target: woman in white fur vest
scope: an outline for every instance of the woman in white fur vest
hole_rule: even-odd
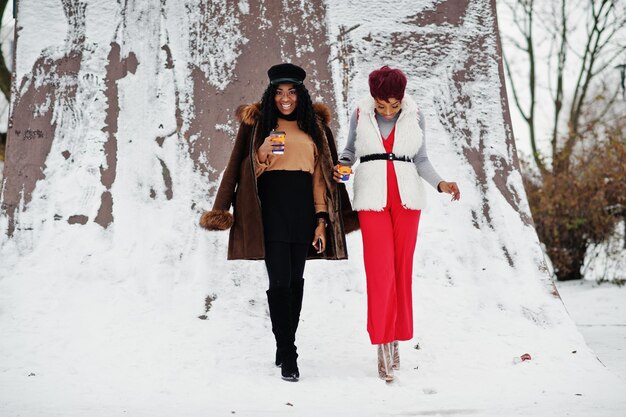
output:
[[[388,382],[393,380],[393,371],[400,368],[398,341],[410,340],[413,336],[412,295],[412,265],[421,211],[427,201],[422,178],[439,191],[451,194],[453,202],[461,198],[457,183],[444,181],[436,172],[428,159],[424,137],[424,117],[414,100],[405,94],[407,79],[402,71],[384,66],[369,75],[370,96],[361,99],[351,118],[347,144],[339,159],[340,165],[350,166],[359,161],[354,174],[354,209],[358,211],[363,243],[364,262],[367,280],[368,308],[368,321],[367,328],[372,344],[378,345],[378,370],[380,378]],[[340,181],[341,177],[335,166],[334,179]]]

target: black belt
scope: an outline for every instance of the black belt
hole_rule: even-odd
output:
[[[413,162],[413,159],[405,156],[399,156],[392,153],[381,153],[379,154],[371,154],[360,157],[360,161],[361,163],[374,160],[389,160],[407,162]]]

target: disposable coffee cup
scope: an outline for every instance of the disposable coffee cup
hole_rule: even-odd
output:
[[[273,148],[272,151],[273,154],[283,154],[284,152],[284,147],[286,135],[284,131],[271,131],[270,134]]]
[[[343,166],[339,165],[337,169],[340,175],[341,181],[344,182],[348,181],[352,172],[351,168],[347,166]]]

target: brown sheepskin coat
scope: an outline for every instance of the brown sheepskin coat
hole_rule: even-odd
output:
[[[254,153],[263,141],[262,133],[257,127],[261,116],[259,103],[241,106],[237,110],[237,117],[241,123],[230,158],[217,192],[212,210],[202,214],[200,225],[209,230],[224,230],[230,228],[228,260],[243,259],[263,259],[265,255],[261,209],[256,182]],[[332,177],[333,168],[338,159],[334,138],[328,126],[330,119],[330,112],[327,106],[316,102],[314,108],[317,115],[319,131],[322,133],[321,166],[327,188],[326,192],[330,222],[326,231],[327,243],[325,253],[317,254],[312,246],[307,259],[321,258],[326,259],[347,259],[347,253],[344,228],[348,232],[358,229],[358,217],[351,207],[344,184],[337,184]],[[228,211],[233,205],[233,215]]]

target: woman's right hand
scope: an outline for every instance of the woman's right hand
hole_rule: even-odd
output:
[[[261,145],[257,150],[258,158],[261,163],[265,163],[268,159],[270,155],[275,156],[279,156],[282,154],[273,154],[272,150],[277,148],[273,143],[272,136],[267,136],[264,141]],[[284,144],[283,147],[284,150]]]

